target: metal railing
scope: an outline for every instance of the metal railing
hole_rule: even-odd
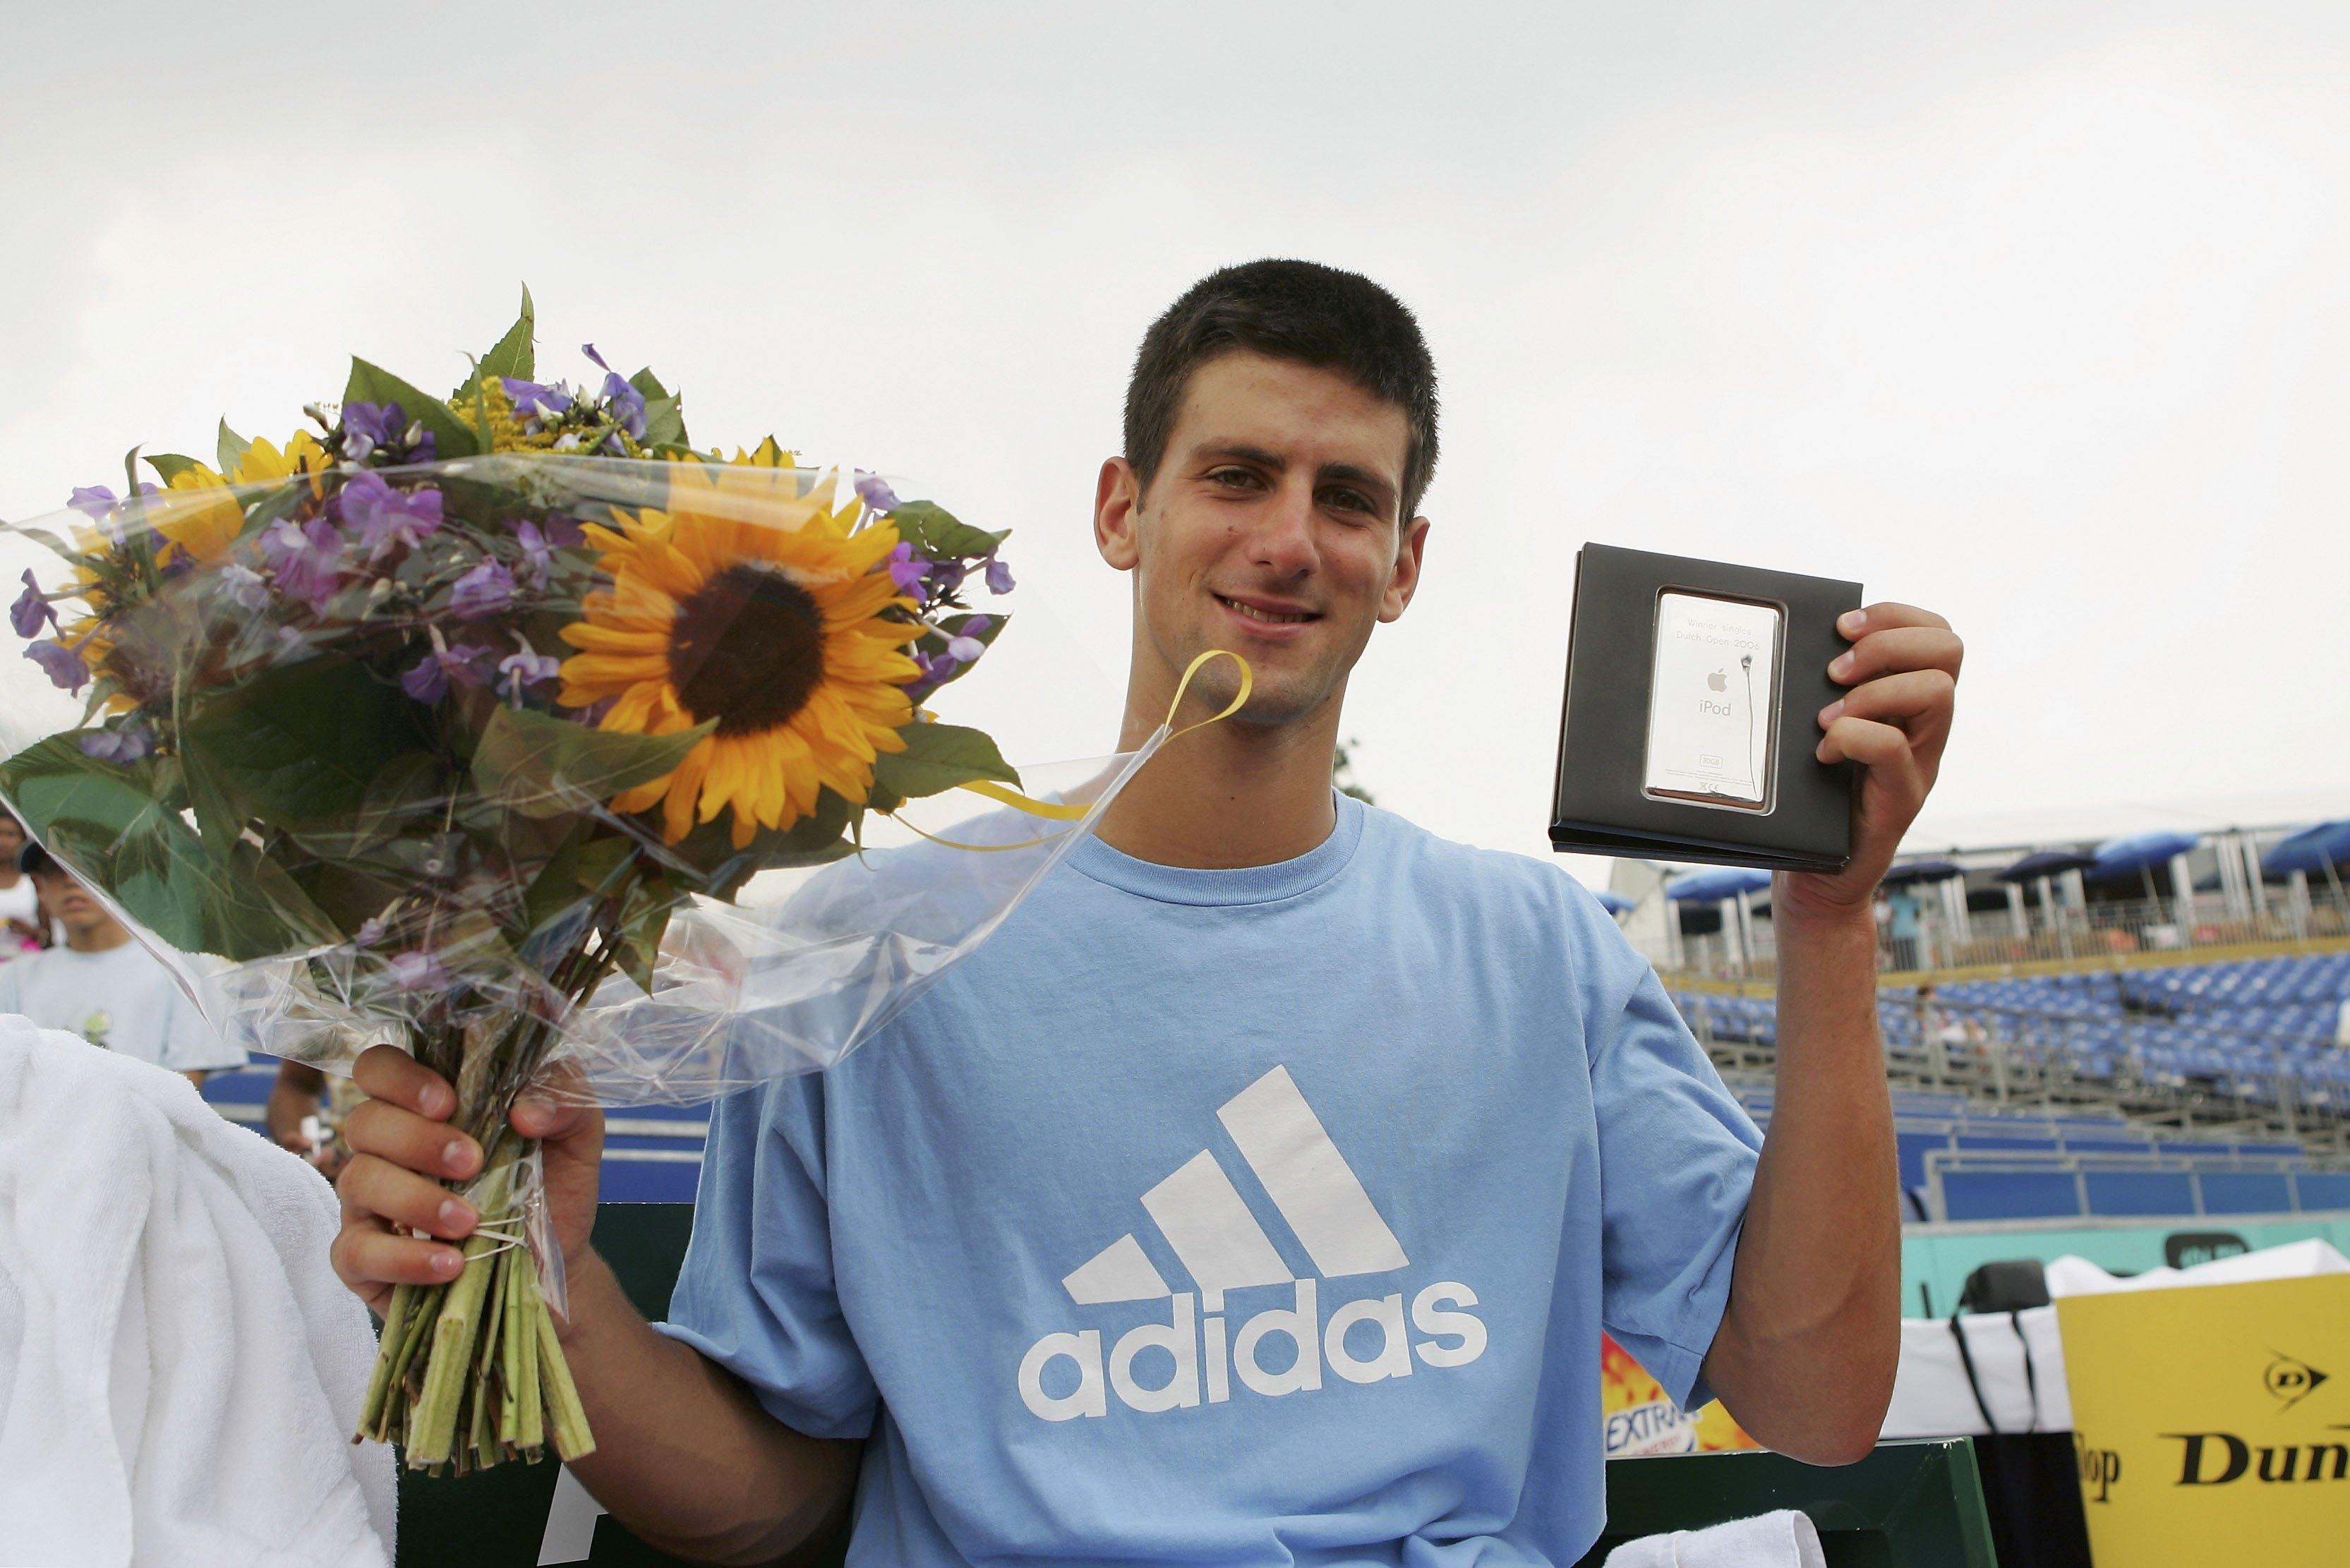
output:
[[[1887,1077],[1897,1088],[1957,1096],[2005,1111],[2060,1115],[2085,1108],[2116,1111],[2143,1127],[2294,1139],[2314,1153],[2350,1158],[2350,1054],[2316,1038],[2234,1028],[2216,1010],[2171,1017],[2006,1007],[1936,998],[1911,1022],[1910,1002],[1888,997],[1880,1002]],[[1754,1002],[1688,995],[1680,1000],[1693,1031],[1724,1073],[1743,1076],[1775,1068],[1775,1033],[1739,1021],[1759,1017]]]
[[[1878,932],[1879,972],[1900,972],[2024,963],[2090,963],[2143,953],[2253,946],[2288,952],[2350,937],[2350,896],[2330,886],[2310,888],[2304,898],[2289,888],[2266,888],[2259,900],[2230,908],[2222,894],[2204,893],[2185,900],[2165,898],[2097,901],[2083,906],[2029,907],[2022,910],[1973,911],[1961,930],[1931,904],[1923,911],[1916,935],[1895,937],[1882,921]],[[1764,981],[1775,976],[1775,940],[1770,919],[1758,913],[1741,936],[1733,923],[1718,931],[1639,944],[1664,976]]]

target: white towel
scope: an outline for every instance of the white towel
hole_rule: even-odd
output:
[[[307,1163],[213,1113],[182,1075],[0,1016],[0,1568],[388,1568],[394,1529],[395,1480],[389,1449],[350,1443],[376,1345],[365,1307],[338,1285],[327,1262],[339,1211],[332,1190]]]
[[[1815,1528],[1806,1515],[1795,1511],[1779,1511],[1701,1530],[1642,1538],[1614,1548],[1606,1560],[1606,1568],[1825,1568],[1825,1560]]]

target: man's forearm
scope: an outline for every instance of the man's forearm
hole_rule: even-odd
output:
[[[1898,1355],[1900,1256],[1897,1159],[1877,1021],[1875,929],[1867,909],[1825,915],[1773,914],[1778,926],[1777,1075],[1772,1116],[1735,1260],[1730,1306],[1705,1369],[1734,1416],[1765,1444],[1814,1462],[1842,1462],[1865,1455],[1880,1428]]]
[[[570,1468],[598,1501],[650,1544],[681,1556],[727,1564],[767,1564],[795,1550],[831,1517],[853,1483],[859,1444],[806,1438],[770,1417],[742,1382],[691,1348],[653,1330],[625,1296],[609,1268],[591,1251],[567,1282],[572,1313],[560,1335],[598,1447]]]

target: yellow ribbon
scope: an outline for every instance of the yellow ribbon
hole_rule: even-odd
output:
[[[1190,732],[1231,717],[1243,707],[1253,692],[1253,670],[1245,659],[1236,653],[1221,649],[1203,651],[1191,662],[1180,680],[1161,728],[1172,725],[1194,677],[1206,664],[1219,658],[1230,659],[1239,667],[1240,678],[1236,693],[1222,711],[1170,732],[1162,746]],[[962,789],[1034,816],[1055,821],[1080,822],[1091,813],[1091,805],[1045,803],[997,783],[983,780],[964,783]],[[963,844],[937,837],[895,814],[886,814],[923,838],[942,846],[978,852],[993,852],[1026,848],[1049,841],[1042,837],[1013,844],[985,846]]]

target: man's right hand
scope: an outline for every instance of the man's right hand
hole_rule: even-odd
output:
[[[346,1118],[343,1134],[354,1155],[337,1181],[344,1221],[330,1255],[337,1274],[380,1316],[399,1283],[438,1284],[454,1278],[463,1263],[459,1244],[474,1230],[480,1216],[442,1181],[464,1182],[480,1172],[483,1151],[474,1140],[447,1125],[457,1097],[446,1080],[392,1046],[378,1045],[359,1056],[352,1076],[369,1097]],[[568,1270],[585,1255],[596,1210],[604,1129],[602,1112],[595,1108],[560,1106],[543,1096],[527,1095],[515,1105],[510,1119],[516,1133],[542,1140],[548,1214]]]

